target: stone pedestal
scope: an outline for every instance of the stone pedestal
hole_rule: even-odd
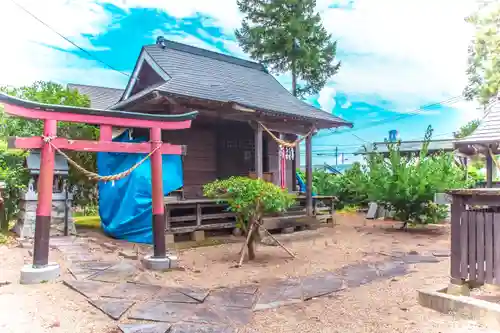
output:
[[[20,209],[17,221],[12,231],[16,233],[19,237],[26,238],[30,238],[34,237],[35,229],[36,212],[38,200],[38,193],[30,189],[22,195],[19,203]],[[74,222],[71,211],[72,194],[68,192],[68,202],[66,203],[66,194],[64,192],[60,193],[53,193],[51,223],[51,236],[62,235],[64,232],[66,204],[68,207],[68,231],[71,235],[76,233]]]

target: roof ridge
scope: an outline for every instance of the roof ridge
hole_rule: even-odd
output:
[[[160,41],[162,44],[157,43],[153,44],[144,45],[144,48],[148,47],[167,48],[173,49],[181,52],[185,52],[204,57],[210,58],[216,60],[230,63],[241,66],[258,70],[268,73],[267,69],[261,63],[254,61],[244,59],[218,52],[206,49],[185,44],[163,38]]]
[[[109,87],[94,85],[83,84],[73,83],[68,83],[67,86],[77,86],[84,87],[95,88],[106,89],[119,90],[123,90],[125,89],[119,88]]]

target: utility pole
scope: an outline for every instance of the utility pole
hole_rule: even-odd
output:
[[[337,167],[338,163],[338,145],[335,149],[335,156],[336,162],[335,164]]]

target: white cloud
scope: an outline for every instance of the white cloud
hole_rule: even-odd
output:
[[[223,28],[228,32],[232,33],[232,31],[240,26],[241,16],[237,6],[236,0],[219,0],[215,1],[203,0],[185,0],[181,1],[163,0],[103,0],[102,2],[112,3],[116,6],[125,10],[132,8],[151,8],[160,9],[166,12],[170,15],[180,19],[194,16],[199,13],[208,16],[214,20],[211,25],[217,25]]]
[[[335,107],[336,103],[335,99],[336,93],[336,91],[334,87],[328,86],[321,90],[320,94],[319,92],[318,102],[320,105],[322,110],[329,112]]]
[[[50,48],[54,47],[66,50],[72,50],[76,48],[31,16],[9,1],[0,1],[0,45],[8,46],[8,50],[0,53],[0,84],[20,85],[29,84],[36,80],[52,80],[64,83],[71,79],[94,84],[97,77],[100,84],[112,86],[122,86],[126,79],[123,75],[111,70],[102,69],[97,62],[83,59],[75,55]],[[87,50],[96,50],[82,34],[96,35],[105,30],[111,18],[102,7],[89,0],[83,0],[70,2],[63,0],[40,1],[36,0],[16,0],[19,4],[60,33]]]
[[[343,59],[343,66],[338,75],[334,77],[337,89],[347,93],[365,98],[371,94],[373,98],[387,100],[394,104],[398,112],[406,112],[427,103],[440,101],[460,94],[466,83],[465,74],[468,44],[471,36],[471,29],[463,19],[475,8],[475,0],[413,0],[409,1],[391,0],[356,0],[353,10],[329,9],[322,12],[323,21],[327,29],[338,41],[338,47],[348,55],[347,59]]]

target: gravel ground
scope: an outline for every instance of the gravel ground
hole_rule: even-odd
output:
[[[185,270],[160,274],[142,273],[142,278],[159,281],[169,285],[179,285],[209,287],[237,285],[252,282],[266,283],[270,279],[288,276],[300,276],[323,270],[332,270],[350,263],[366,260],[382,260],[384,252],[401,251],[416,251],[421,253],[441,249],[447,249],[449,245],[449,232],[447,227],[438,227],[408,232],[395,231],[390,222],[367,222],[360,216],[339,217],[339,225],[286,237],[286,244],[299,258],[291,260],[280,247],[259,246],[257,250],[257,262],[247,263],[241,268],[230,268],[237,259],[240,244],[228,244],[180,251],[179,256]],[[408,276],[374,283],[342,292],[331,298],[322,298],[304,303],[256,313],[252,325],[242,329],[246,333],[301,332],[361,332],[419,332],[434,333],[491,332],[470,322],[461,320],[420,307],[417,303],[417,289],[428,287],[438,288],[447,284],[449,264],[448,259],[439,263],[416,265]],[[31,260],[27,250],[3,246],[0,250],[2,265],[0,272],[0,281],[10,281],[10,285],[0,287],[0,332],[32,333],[43,332],[90,332],[109,333],[116,332],[116,325],[102,313],[89,305],[83,297],[60,283],[51,283],[34,286],[22,286],[17,283],[21,265]],[[52,259],[64,264],[56,251],[51,251]],[[102,253],[102,258],[116,257],[116,253]],[[121,247],[132,247],[119,241]],[[98,241],[104,241],[104,237],[98,237]]]

